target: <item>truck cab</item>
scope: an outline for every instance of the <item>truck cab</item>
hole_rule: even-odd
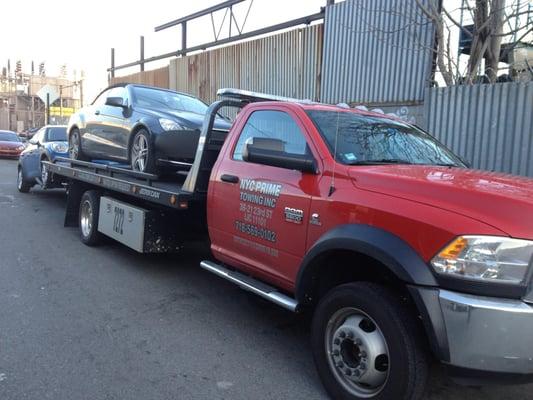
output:
[[[530,266],[533,253],[533,184],[529,179],[468,169],[464,162],[430,135],[394,117],[343,107],[292,101],[263,101],[250,103],[240,112],[213,168],[208,191],[208,225],[213,255],[219,262],[276,287],[297,300],[298,307],[314,310],[313,351],[323,383],[334,398],[415,398],[428,357],[423,348],[429,346],[433,357],[448,365],[453,376],[478,382],[497,377],[529,379],[533,371],[529,335],[533,330],[533,315]],[[393,371],[398,362],[407,375],[412,367],[420,377],[411,379]],[[392,340],[404,341],[397,355]]]

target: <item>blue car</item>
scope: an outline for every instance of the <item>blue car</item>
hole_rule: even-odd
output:
[[[28,145],[20,155],[18,165],[18,170],[17,187],[20,192],[28,192],[35,184],[39,184],[43,189],[62,187],[63,182],[59,178],[49,174],[47,170],[42,167],[41,161],[54,161],[56,157],[68,157],[68,143],[66,131],[66,126],[56,126],[48,125],[41,128],[31,139]]]

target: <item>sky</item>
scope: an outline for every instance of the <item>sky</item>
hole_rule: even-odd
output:
[[[107,69],[110,65],[110,48],[115,48],[115,63],[119,65],[139,59],[139,36],[145,35],[145,58],[180,49],[181,43],[181,28],[175,27],[159,32],[153,32],[156,26],[222,2],[219,0],[152,0],[148,2],[116,0],[49,0],[20,0],[5,2],[2,6],[2,22],[0,26],[0,67],[7,66],[7,60],[11,59],[11,67],[13,72],[16,60],[21,60],[23,72],[30,73],[31,61],[35,62],[36,72],[40,62],[45,61],[47,75],[53,76],[58,75],[62,64],[66,64],[69,79],[73,77],[75,70],[78,80],[83,69],[85,76],[85,102],[90,102],[95,95],[107,85]],[[318,12],[327,0],[253,0],[244,31],[260,28]],[[189,46],[214,40],[211,18],[207,16],[189,23],[187,36]],[[242,24],[250,3],[248,0],[234,7],[237,23]],[[169,64],[167,60],[144,65],[146,70]],[[215,14],[215,23],[218,27],[224,15],[222,10]],[[122,70],[116,73],[121,75],[138,71],[138,67],[128,70]],[[225,32],[229,28],[226,17]]]
[[[30,73],[32,59],[37,72],[39,62],[45,61],[48,76],[58,76],[61,65],[66,64],[69,78],[79,79],[83,69],[84,73],[85,103],[91,102],[95,95],[107,86],[107,69],[110,65],[110,49],[115,47],[115,61],[117,65],[139,60],[139,36],[145,35],[145,58],[180,49],[181,43],[181,28],[175,27],[159,32],[153,32],[156,26],[187,15],[219,3],[224,0],[151,0],[147,2],[116,0],[21,0],[4,2],[2,6],[2,21],[0,25],[0,67],[7,66],[7,59],[11,60],[12,72],[17,60],[21,60],[23,72]],[[248,0],[233,7],[239,26],[243,22],[249,6],[252,2],[244,31],[249,31],[318,12],[326,4],[326,0]],[[188,23],[188,46],[214,41],[213,30],[210,17],[206,16]],[[445,7],[453,13],[460,4],[460,0],[446,0]],[[169,64],[168,59],[144,65],[146,70]],[[214,16],[215,24],[218,28],[225,12],[219,10]],[[139,71],[139,66],[128,69],[117,71],[117,76]],[[452,51],[456,52],[457,30],[452,35]],[[227,35],[228,23],[227,17],[221,36]],[[461,60],[466,66],[466,56]]]

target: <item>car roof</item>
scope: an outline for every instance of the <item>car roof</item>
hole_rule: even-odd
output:
[[[125,82],[121,82],[121,83],[112,84],[100,92],[95,98],[95,99],[99,96],[104,92],[110,89],[118,87],[127,87],[127,86],[144,88],[165,91],[194,98],[200,100],[195,96],[191,94],[183,92],[177,91],[171,89],[153,86],[134,83]]]
[[[7,133],[17,135],[16,132],[8,130],[0,130],[0,133]]]

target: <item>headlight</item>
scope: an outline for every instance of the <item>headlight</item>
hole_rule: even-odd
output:
[[[62,143],[52,143],[51,145],[51,149],[55,152],[61,153],[65,153],[68,151],[68,147],[66,144]]]
[[[23,145],[21,145],[17,147],[17,150],[21,151],[25,149],[25,146]]]
[[[516,284],[523,283],[527,277],[528,270],[533,256],[533,241],[491,236],[460,236],[442,250],[431,260],[431,264],[438,273],[443,275],[489,282],[510,283]]]
[[[183,130],[184,128],[183,126],[172,120],[164,118],[160,118],[159,121],[160,124],[163,129],[163,130],[167,131],[172,130]]]

